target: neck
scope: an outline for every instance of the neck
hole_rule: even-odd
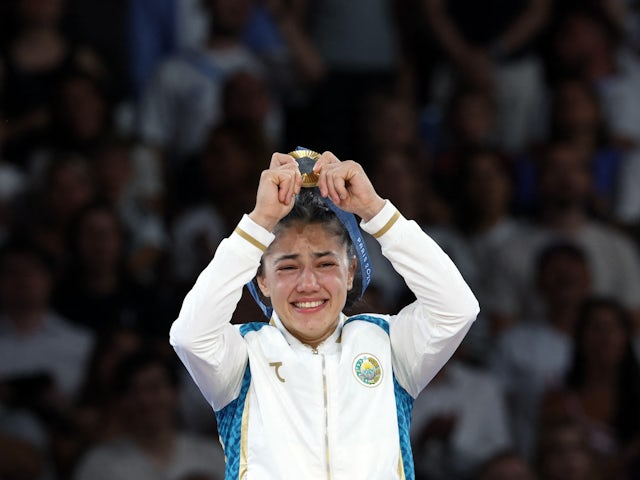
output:
[[[149,430],[148,429],[132,432],[130,435],[132,440],[144,451],[157,460],[164,462],[168,461],[170,455],[175,443],[176,438],[175,430],[171,427],[166,427],[162,428]]]
[[[589,374],[587,376],[585,380],[585,388],[616,388],[617,384],[617,367],[613,365],[608,365],[600,362],[591,364],[588,369]]]
[[[27,335],[39,329],[43,325],[45,316],[45,309],[34,308],[32,309],[22,309],[10,310],[5,313],[7,318],[15,328],[18,333],[22,335]]]
[[[576,322],[576,308],[572,306],[560,306],[550,308],[547,316],[549,321],[553,328],[569,336],[573,334],[574,327]]]
[[[571,205],[564,208],[547,208],[543,215],[543,224],[549,228],[565,233],[573,233],[580,229],[586,223],[587,219],[586,215],[581,207],[577,205]]]
[[[500,223],[505,217],[505,212],[499,211],[489,211],[480,213],[476,221],[475,225],[476,232],[484,233],[490,230]]]
[[[586,74],[593,82],[607,77],[615,72],[615,57],[607,51],[604,51],[599,54],[594,55],[593,59],[588,64],[586,68]]]
[[[233,35],[217,34],[214,33],[210,35],[207,45],[210,49],[214,50],[218,50],[231,49],[237,47],[240,43],[237,37]]]
[[[118,282],[118,276],[112,269],[97,269],[85,275],[86,289],[92,293],[101,294],[109,293],[116,289]]]

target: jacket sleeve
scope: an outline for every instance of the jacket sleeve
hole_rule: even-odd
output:
[[[415,398],[452,355],[462,340],[479,312],[478,302],[469,287],[452,261],[442,250],[420,227],[416,222],[405,219],[388,200],[382,211],[368,222],[362,222],[361,227],[379,241],[384,255],[403,278],[417,300],[389,318],[394,373],[400,384]]]
[[[238,396],[248,357],[246,345],[238,329],[229,322],[241,297],[243,286],[255,276],[263,253],[274,238],[272,234],[253,222],[246,214],[232,235],[221,242],[211,262],[202,272],[185,298],[178,317],[170,328],[170,343],[209,403],[218,411]]]

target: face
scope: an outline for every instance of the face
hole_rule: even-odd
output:
[[[465,143],[472,144],[483,143],[492,132],[495,125],[495,112],[490,100],[482,95],[471,94],[461,100],[454,114],[454,128],[457,132],[457,135],[463,139]]]
[[[468,178],[466,185],[467,194],[471,203],[478,212],[486,214],[497,212],[503,213],[507,211],[511,198],[511,181],[509,176],[500,165],[500,159],[489,153],[484,153],[470,159],[470,164]]]
[[[263,257],[263,273],[258,278],[258,284],[263,294],[270,299],[273,307],[287,330],[300,341],[311,346],[316,346],[332,334],[339,322],[340,314],[345,305],[347,293],[352,287],[356,265],[355,258],[348,259],[347,248],[338,236],[329,231],[322,224],[294,224],[279,233],[277,237]]]
[[[590,365],[597,364],[612,367],[620,366],[628,339],[624,328],[615,310],[605,307],[599,307],[590,312],[587,326],[582,339],[582,347]]]
[[[130,390],[124,400],[124,407],[129,419],[129,426],[142,430],[152,431],[173,425],[177,400],[177,394],[165,370],[161,366],[149,365],[134,376]]]
[[[567,427],[554,433],[547,452],[543,455],[542,464],[542,468],[545,478],[552,480],[558,480],[570,478],[578,480],[587,479],[591,477],[592,464],[586,441],[580,432],[571,427]]]
[[[77,239],[79,252],[85,267],[91,271],[110,269],[117,269],[121,258],[123,243],[121,228],[117,218],[113,212],[105,209],[97,209],[88,213],[79,229]]]
[[[541,169],[540,180],[540,194],[547,203],[560,207],[572,206],[578,204],[583,204],[588,198],[591,191],[591,174],[589,168],[589,160],[584,151],[575,145],[559,145],[552,149],[545,160],[545,166]]]
[[[548,260],[548,262],[540,269],[538,281],[539,288],[547,303],[552,307],[558,308],[567,307],[577,308],[587,297],[590,291],[590,277],[589,268],[585,261],[575,257],[568,255],[557,254]]]
[[[572,81],[565,83],[558,88],[555,100],[555,114],[560,128],[569,133],[576,131],[581,131],[588,130],[592,131],[598,128],[600,121],[600,117],[599,106],[596,99],[591,93],[587,85],[577,82]]]
[[[0,297],[5,311],[18,312],[30,311],[45,308],[48,303],[52,285],[51,274],[36,256],[25,252],[15,252],[7,255],[3,262],[2,270],[0,274]]]
[[[98,90],[89,80],[80,78],[75,78],[66,82],[62,88],[61,96],[64,119],[67,123],[70,131],[74,135],[79,139],[90,139],[98,137],[106,129],[107,117],[107,106],[105,101]]]

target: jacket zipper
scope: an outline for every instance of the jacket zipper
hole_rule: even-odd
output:
[[[328,422],[329,422],[328,415],[328,396],[326,374],[326,364],[325,355],[320,353],[316,347],[311,347],[313,355],[320,355],[322,360],[322,370],[323,392],[324,411],[325,443],[325,457],[326,464],[327,480],[331,480],[330,467],[330,461],[329,440],[328,431],[329,427]]]

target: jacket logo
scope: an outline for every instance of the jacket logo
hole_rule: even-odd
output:
[[[282,366],[282,362],[271,362],[270,361],[269,366],[274,367],[275,374],[279,381],[283,383],[285,383],[285,379],[282,377],[281,376],[279,372],[279,368]]]
[[[353,371],[356,378],[359,382],[368,387],[373,387],[378,385],[382,379],[383,373],[380,363],[376,357],[371,354],[364,353],[356,356],[353,362]]]

